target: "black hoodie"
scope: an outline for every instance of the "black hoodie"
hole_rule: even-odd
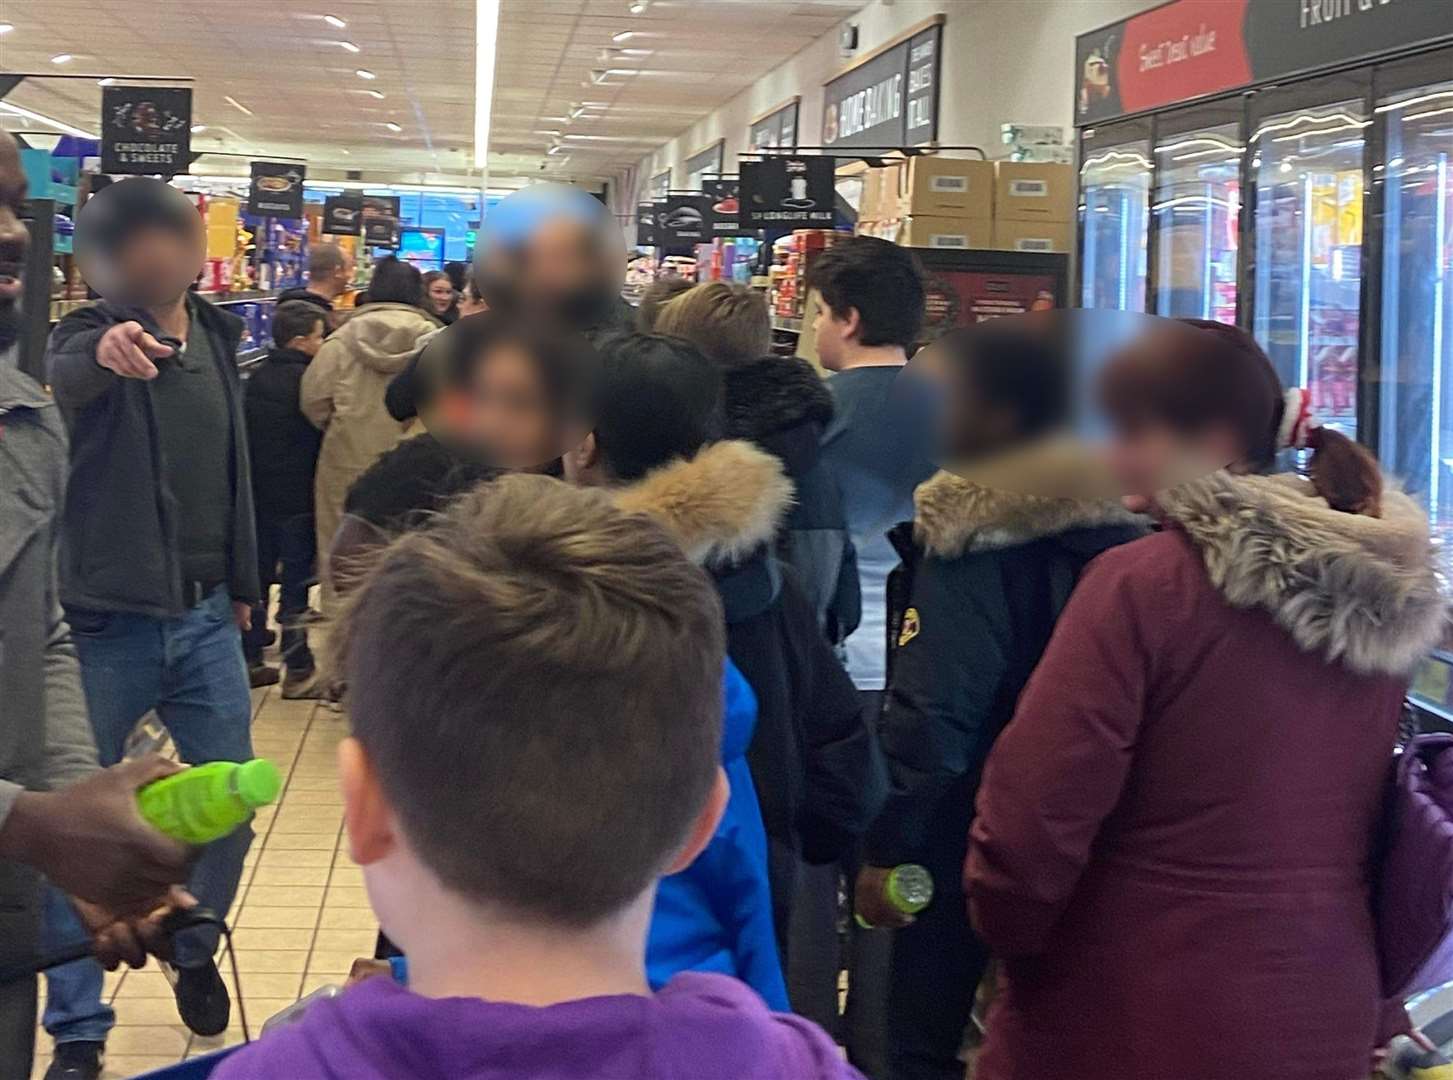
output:
[[[724,371],[727,435],[753,442],[779,459],[795,490],[795,500],[775,538],[776,555],[794,572],[827,640],[837,645],[856,629],[860,614],[860,589],[856,561],[836,480],[821,460],[821,436],[834,415],[833,399],[820,375],[808,362],[796,357],[768,356]]]

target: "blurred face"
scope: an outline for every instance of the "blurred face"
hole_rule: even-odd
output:
[[[145,227],[132,234],[117,253],[114,270],[118,288],[114,297],[109,289],[98,289],[109,299],[118,299],[148,308],[173,303],[183,295],[200,270],[203,253],[200,226],[193,235],[184,235],[176,230],[159,226]]]
[[[27,192],[26,176],[21,166],[17,143],[8,132],[0,131],[0,350],[8,349],[18,337],[20,324],[18,305],[22,288],[21,275],[28,248],[28,231],[18,215]]]
[[[601,291],[606,276],[598,261],[586,227],[576,222],[562,218],[547,222],[534,232],[519,256],[518,296],[526,308],[534,310],[571,311]]]
[[[305,336],[297,336],[288,341],[288,347],[311,357],[316,356],[324,341],[324,321],[320,318],[311,333]]]
[[[452,286],[447,278],[439,278],[432,281],[428,287],[428,297],[432,310],[437,314],[441,315],[447,312],[455,301],[455,294]]]
[[[495,348],[476,368],[471,388],[472,394],[468,434],[472,441],[488,449],[493,462],[506,468],[525,469],[537,467],[559,456],[563,448],[562,434],[536,362],[518,345],[506,344]]]
[[[458,303],[458,309],[461,317],[467,317],[487,310],[487,306],[477,294],[472,286],[466,284],[466,289],[460,296]]]
[[[1115,424],[1106,448],[1106,460],[1124,495],[1148,498],[1157,492],[1223,468],[1234,467],[1242,456],[1235,433],[1223,425],[1213,425],[1193,434],[1178,431],[1163,423],[1148,420]]]

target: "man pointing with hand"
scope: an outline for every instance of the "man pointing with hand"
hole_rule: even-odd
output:
[[[236,357],[242,322],[187,291],[203,264],[204,238],[201,216],[182,193],[156,180],[129,178],[107,187],[83,207],[76,221],[76,255],[88,282],[106,299],[64,317],[52,333],[46,358],[55,396],[71,436],[70,472],[60,547],[60,593],[75,642],[100,763],[120,762],[128,734],[148,711],[155,710],[187,764],[251,759],[249,682],[239,634],[260,596],[250,476]],[[57,1061],[74,1065],[56,1076],[83,1078],[94,1075],[115,1013],[101,1001],[102,973],[92,962],[77,962],[51,972],[44,1024],[57,1041]],[[225,1030],[231,1006],[213,961],[218,931],[204,926],[177,935],[175,991],[182,1017],[195,1032]],[[203,906],[225,916],[236,891],[252,831],[245,827],[204,849],[190,877],[189,888]],[[63,905],[52,905],[51,943],[79,936]]]

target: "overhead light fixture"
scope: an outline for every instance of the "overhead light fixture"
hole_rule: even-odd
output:
[[[0,35],[6,34],[14,30],[13,24],[7,23],[0,23]]]
[[[533,129],[532,134],[555,136],[554,137],[558,138],[562,135],[562,131],[555,129]]]
[[[98,80],[96,85],[104,87],[115,85],[117,81],[114,77],[106,77]]]
[[[377,79],[377,75],[371,71],[364,69],[356,69],[355,74],[362,79],[371,81]]]
[[[0,101],[0,111],[4,111],[32,121],[48,125],[66,134],[90,140],[99,140],[99,135],[86,131],[65,123],[5,101]]]
[[[64,65],[70,63],[74,58],[73,54],[65,53],[61,53],[51,57],[50,62],[55,65]]]
[[[332,43],[351,53],[356,54],[361,52],[360,46],[350,41],[339,40]]]
[[[649,8],[649,0],[635,0],[629,6],[630,13],[634,15],[641,15]]]
[[[476,42],[474,166],[487,170],[490,137],[501,0],[476,0]]]
[[[204,133],[207,129],[207,125],[203,124],[195,124],[191,126],[190,131],[193,134],[199,134]]]
[[[224,100],[229,104],[244,114],[250,116],[254,115],[253,111],[232,97],[224,94]]]
[[[611,39],[613,42],[620,43],[628,40],[635,36],[636,31],[626,30],[614,34]]]
[[[386,96],[383,92],[373,89],[362,91],[369,96],[377,100],[384,100]]]
[[[399,133],[403,131],[403,128],[398,124],[394,122],[386,122],[384,125],[388,131]]]
[[[348,23],[343,19],[333,14],[327,14],[322,17],[325,22],[337,29],[345,29]]]

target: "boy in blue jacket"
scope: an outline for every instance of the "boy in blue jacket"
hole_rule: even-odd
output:
[[[723,818],[708,846],[689,867],[660,881],[647,942],[647,972],[652,988],[659,988],[681,971],[708,971],[733,975],[750,985],[774,1011],[788,1011],[789,1005],[775,935],[767,867],[767,840],[746,754],[756,726],[757,702],[751,687],[729,659],[722,679],[725,701],[720,759],[732,790]]]

